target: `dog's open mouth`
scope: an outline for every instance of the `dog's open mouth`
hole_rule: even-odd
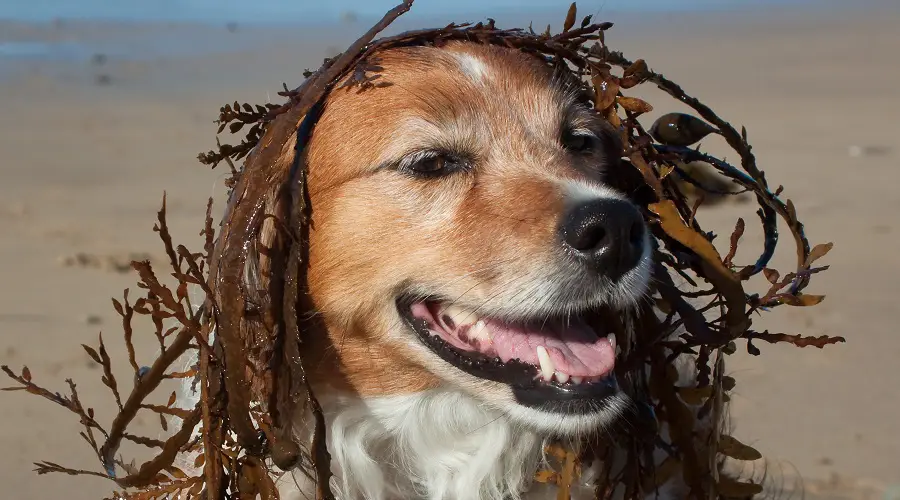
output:
[[[511,385],[521,403],[541,405],[554,400],[601,399],[615,394],[618,390],[613,373],[616,355],[616,336],[603,330],[595,316],[587,312],[559,318],[537,318],[530,320],[511,322],[487,316],[438,300],[419,301],[398,301],[398,308],[411,327],[430,349],[447,362],[472,375]]]

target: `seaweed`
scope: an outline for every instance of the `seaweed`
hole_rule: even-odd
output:
[[[553,468],[540,471],[535,480],[555,484],[564,500],[585,459],[596,458],[604,463],[595,488],[598,500],[623,490],[626,498],[641,498],[674,474],[681,472],[693,498],[748,498],[763,489],[759,483],[729,477],[721,471],[724,460],[756,461],[762,454],[724,433],[724,406],[736,381],[724,374],[724,361],[743,341],[751,354],[760,354],[753,341],[821,347],[844,341],[842,337],[812,337],[752,330],[752,317],[782,306],[816,306],[825,297],[803,293],[815,275],[828,266],[813,267],[832,248],[830,243],[811,246],[791,200],[783,198],[784,188],[771,189],[757,164],[745,129],[737,130],[709,107],[640,59],[633,61],[608,47],[604,36],[613,24],[584,17],[576,28],[577,10],[572,3],[560,33],[498,28],[494,20],[412,31],[376,40],[376,36],[412,6],[412,0],[402,1],[341,55],[327,60],[296,89],[279,92],[286,100],[282,105],[227,104],[220,109],[217,131],[246,132],[242,142],[198,155],[201,163],[214,167],[225,161],[231,168],[230,198],[216,235],[210,198],[202,233],[206,240],[201,253],[173,243],[166,221],[165,197],[155,226],[169,261],[170,286],[147,260],[132,262],[143,295],[131,303],[128,290],[113,304],[122,321],[128,363],[135,375],[130,390],[113,376],[112,360],[101,336],[97,347],[82,346],[103,370],[102,381],[112,394],[119,411],[107,428],[95,419],[94,410],[83,404],[71,379],[67,396],[46,389],[34,382],[27,367],[17,374],[4,365],[2,369],[16,384],[10,391],[25,390],[74,412],[84,428],[81,435],[100,460],[100,471],[75,469],[51,462],[36,462],[36,472],[99,476],[110,479],[122,490],[111,498],[133,500],[159,498],[212,499],[278,498],[272,476],[294,468],[315,481],[317,499],[335,498],[329,488],[330,458],[325,442],[324,416],[306,377],[300,354],[304,346],[303,312],[312,307],[304,293],[306,243],[310,211],[301,154],[325,98],[337,89],[360,92],[391,84],[379,79],[378,53],[398,46],[439,46],[453,40],[510,47],[531,54],[548,65],[573,72],[593,107],[621,132],[624,164],[609,179],[645,207],[645,216],[658,243],[651,301],[630,317],[613,319],[629,323],[636,333],[616,369],[638,407],[638,423],[612,440],[587,443],[582,454],[558,446],[547,449]],[[764,238],[755,261],[742,266],[734,262],[747,223],[737,220],[724,258],[696,217],[704,192],[719,195],[753,194]],[[698,114],[679,117],[684,125],[658,134],[662,122],[645,129],[640,119],[654,108],[648,102],[622,93],[643,85],[654,85]],[[176,408],[174,393],[163,406],[147,402],[166,379],[193,379],[201,391],[200,403],[193,409]],[[149,366],[140,365],[132,342],[134,317],[149,317],[161,351]],[[179,422],[164,441],[130,434],[130,425],[141,410],[157,413],[163,427]],[[796,254],[796,268],[783,275],[769,266],[780,239],[779,222],[792,235]],[[741,187],[739,191],[709,190],[686,173],[685,164],[706,163],[725,181]],[[708,134],[720,135],[741,160],[736,166],[689,146]],[[288,417],[298,411],[310,411],[316,417],[312,443],[295,441]],[[136,467],[118,454],[124,440],[160,450],[153,458]],[[679,387],[673,363],[688,358],[696,369],[696,385]],[[771,286],[762,293],[748,293],[747,282],[761,272]],[[175,465],[178,456],[196,456],[193,466],[203,472],[193,477]],[[626,464],[614,471],[608,456],[612,449],[627,450]],[[647,456],[654,448],[670,453],[658,467]],[[684,191],[685,181],[702,194],[690,205]],[[175,362],[193,354],[199,363],[186,371]],[[193,304],[189,290],[201,290],[203,300]],[[667,426],[670,439],[662,440],[661,427]],[[688,285],[676,286],[675,275]]]

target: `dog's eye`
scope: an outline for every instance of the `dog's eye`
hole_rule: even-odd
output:
[[[405,172],[420,177],[438,177],[447,175],[465,169],[467,165],[464,161],[452,155],[446,154],[431,154],[415,155],[400,163],[400,171]]]
[[[410,169],[421,174],[434,175],[438,175],[447,169],[448,163],[448,159],[442,156],[435,156],[437,157],[426,158],[410,166]]]
[[[582,153],[584,152],[588,152],[595,148],[597,140],[593,134],[586,134],[582,132],[578,132],[566,131],[563,135],[561,141],[563,146],[569,151]]]

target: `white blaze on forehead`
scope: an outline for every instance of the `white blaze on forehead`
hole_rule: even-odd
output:
[[[488,69],[486,65],[482,60],[475,56],[467,53],[453,53],[453,55],[457,61],[462,71],[465,75],[476,83],[481,83],[488,75]]]

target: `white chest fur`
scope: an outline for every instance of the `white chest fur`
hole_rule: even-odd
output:
[[[430,391],[408,395],[367,399],[337,398],[322,402],[325,409],[333,471],[333,492],[343,500],[410,500],[414,499],[441,500],[473,499],[484,500],[550,500],[556,498],[556,488],[532,481],[534,473],[542,463],[545,437],[516,425],[501,413],[488,408],[466,394],[455,391]],[[301,477],[283,476],[278,483],[283,500],[310,499],[310,484]],[[573,491],[573,500],[593,498],[591,467],[585,467],[580,487]],[[674,499],[674,484],[667,486],[651,498]]]

